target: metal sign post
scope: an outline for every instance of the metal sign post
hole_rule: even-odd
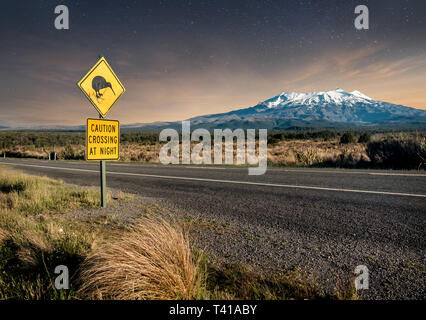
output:
[[[104,160],[100,161],[100,176],[101,196],[101,206],[102,208],[106,208],[107,206],[107,196],[106,177],[106,162],[107,161]]]
[[[105,160],[101,160],[100,163],[100,178],[101,198],[101,206],[102,208],[106,208],[107,206],[107,196],[106,177],[106,162]],[[101,119],[103,118],[101,114],[99,112],[99,118]]]

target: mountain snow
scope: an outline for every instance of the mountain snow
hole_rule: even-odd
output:
[[[339,88],[335,90],[324,92],[310,92],[306,93],[284,92],[262,103],[264,105],[268,108],[272,108],[283,107],[287,105],[300,105],[315,106],[333,103],[336,104],[351,106],[357,103],[362,103],[371,104],[373,100],[360,92],[359,91],[347,92]]]

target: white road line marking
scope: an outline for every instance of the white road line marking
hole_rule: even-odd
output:
[[[369,175],[390,176],[397,176],[418,177],[426,177],[426,174],[419,174],[399,173],[377,172],[353,171],[355,172],[347,171],[340,171],[320,170],[322,171],[316,170],[307,170],[287,169],[277,169],[277,171],[291,172],[298,173],[321,173],[342,174],[357,174],[362,175],[360,174]]]
[[[265,186],[286,188],[307,189],[313,190],[332,191],[343,192],[364,193],[368,194],[391,195],[402,196],[417,197],[421,197],[426,198],[426,194],[419,194],[405,193],[381,191],[351,189],[349,189],[322,187],[311,186],[295,185],[278,184],[257,182],[243,181],[228,180],[210,179],[203,178],[183,177],[177,176],[157,175],[137,173],[115,172],[111,171],[107,171],[107,174],[117,175],[138,176],[144,177],[168,179],[183,180],[196,181],[209,182],[250,185]],[[16,166],[22,166],[42,168],[61,170],[76,171],[84,172],[99,173],[99,171],[95,170],[72,168],[59,167],[24,164],[19,164],[4,162],[0,163]]]
[[[268,168],[269,171],[279,172],[300,173],[315,173],[348,174],[367,175],[390,176],[396,176],[419,177],[426,177],[426,174],[414,173],[403,173],[381,172],[352,171],[324,170],[313,170],[305,169],[301,170],[295,169],[271,168]],[[180,167],[188,169],[194,169],[217,170],[247,170],[248,167],[244,166],[234,167],[231,166],[227,167],[218,167],[213,165],[211,166],[205,167],[194,165],[181,165]],[[113,162],[108,165],[116,166],[120,166],[135,167],[135,165],[126,163],[113,163]],[[140,167],[144,167],[149,168],[154,167],[156,168],[165,166],[160,164],[149,164],[148,166],[140,165]]]
[[[387,176],[396,176],[419,177],[425,177],[426,179],[426,174],[417,173],[379,172],[356,171],[352,171],[326,170],[322,169],[318,170],[302,169],[289,169],[274,167],[268,167],[268,171],[277,172],[302,173],[316,173],[323,174],[323,173],[340,174],[370,175]],[[214,165],[206,167],[194,165],[180,165],[179,168],[194,169],[221,170],[247,170],[248,167],[244,166],[234,167],[236,166],[218,167]],[[109,162],[108,165],[113,166],[119,166],[135,168],[155,168],[164,167],[164,165],[155,163],[143,164],[131,163]],[[63,163],[76,165],[80,165],[82,163],[79,161],[58,161],[63,164]],[[177,165],[169,166],[170,167],[178,167]],[[99,165],[95,162],[89,163]],[[0,165],[3,161],[0,158]]]
[[[374,172],[375,173],[370,172],[369,175],[376,175],[393,176],[409,176],[422,177],[426,177],[426,175],[424,174],[414,174],[396,173],[390,173]]]
[[[277,172],[302,173],[315,173],[348,174],[369,175],[392,176],[397,176],[420,177],[426,177],[426,174],[414,173],[402,173],[380,172],[352,171],[342,171],[322,170],[313,170],[305,169],[301,170],[295,169],[286,169],[273,167],[267,170]],[[211,166],[205,167],[194,165],[181,165],[180,167],[188,169],[194,169],[217,170],[247,170],[248,167],[244,166],[234,167],[231,166],[227,167],[218,167],[213,165]],[[109,165],[115,166],[119,166],[136,167],[132,164],[120,163],[111,163]],[[144,167],[148,168],[153,167],[161,167],[164,165],[158,164],[149,164],[148,166],[140,165],[140,167]]]

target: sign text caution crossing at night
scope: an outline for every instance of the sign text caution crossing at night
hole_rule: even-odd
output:
[[[120,138],[119,121],[114,120],[96,119],[87,119],[86,144],[86,160],[119,160],[119,150]]]
[[[101,57],[97,63],[92,68],[77,84],[102,117],[105,117],[108,112],[115,103],[126,90],[112,69],[107,62],[104,57]]]

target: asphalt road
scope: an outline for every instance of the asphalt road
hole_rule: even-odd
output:
[[[222,233],[213,228],[203,230],[198,236],[198,242],[214,255],[229,261],[241,261],[266,269],[280,269],[296,266],[311,273],[320,280],[326,290],[332,291],[337,282],[351,274],[357,265],[366,265],[370,272],[369,289],[362,292],[361,296],[367,298],[426,298],[425,250],[426,174],[413,171],[395,171],[320,169],[297,169],[269,168],[264,176],[249,176],[247,168],[238,167],[194,166],[170,166],[108,162],[107,167],[107,182],[109,187],[155,199],[173,209],[184,211],[221,226]],[[0,164],[7,164],[29,173],[59,178],[69,183],[88,186],[99,186],[99,163],[8,159],[1,159]]]

